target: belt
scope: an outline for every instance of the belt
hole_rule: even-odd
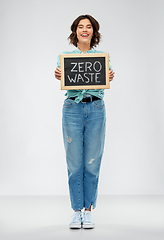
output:
[[[101,99],[95,96],[91,96],[89,97],[84,97],[81,101],[82,103],[95,101],[96,100],[101,100]],[[75,97],[71,97],[68,99],[74,100],[77,98]]]

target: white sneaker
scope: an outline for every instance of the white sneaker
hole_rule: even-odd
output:
[[[77,211],[73,213],[75,214],[72,215],[72,220],[70,224],[70,228],[73,229],[80,229],[81,227],[82,219],[82,215],[81,211]]]
[[[84,211],[83,217],[82,220],[82,227],[85,229],[90,229],[94,228],[95,225],[91,218],[91,211]]]

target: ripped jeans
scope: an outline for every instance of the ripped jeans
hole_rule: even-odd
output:
[[[70,99],[66,99],[64,102],[63,109],[62,123],[64,144],[66,153],[66,158],[68,173],[68,180],[70,196],[71,204],[73,210],[81,210],[84,208],[88,209],[92,203],[93,210],[96,206],[96,202],[98,190],[98,185],[100,168],[104,147],[105,136],[106,114],[104,102],[103,100],[97,100],[92,102],[82,103],[83,102],[77,103]]]

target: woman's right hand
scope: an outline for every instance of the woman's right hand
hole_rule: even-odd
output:
[[[61,68],[59,67],[57,68],[56,69],[54,73],[55,78],[59,80],[61,80]]]

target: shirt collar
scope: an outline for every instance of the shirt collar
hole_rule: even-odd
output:
[[[94,48],[92,48],[85,53],[93,53],[94,52]],[[78,53],[83,53],[77,46],[76,51]]]

